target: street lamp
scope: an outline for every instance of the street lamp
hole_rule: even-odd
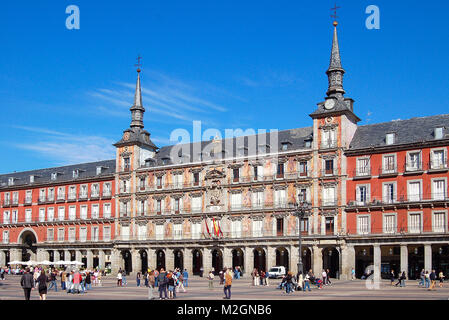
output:
[[[299,203],[298,202],[290,203],[290,207],[294,209],[295,213],[299,220],[299,249],[298,247],[299,252],[298,271],[304,272],[303,268],[302,255],[302,227],[301,229],[302,219],[305,214],[311,211],[311,204],[302,200],[302,199],[298,197]]]

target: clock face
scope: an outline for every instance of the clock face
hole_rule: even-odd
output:
[[[335,104],[335,100],[331,99],[327,99],[329,100],[326,100],[325,105],[324,105],[327,110],[330,110],[334,108]]]

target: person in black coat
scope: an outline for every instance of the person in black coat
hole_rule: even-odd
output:
[[[21,285],[24,291],[25,299],[26,300],[30,300],[30,295],[31,291],[34,286],[34,280],[33,276],[30,272],[30,270],[28,267],[25,271],[24,275],[21,278]]]
[[[38,289],[40,297],[40,300],[46,300],[47,292],[47,284],[49,281],[49,279],[45,273],[44,269],[43,271],[42,269],[41,274],[38,278],[37,281],[39,284]]]

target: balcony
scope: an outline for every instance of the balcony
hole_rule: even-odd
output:
[[[131,217],[131,212],[129,211],[122,211],[121,209],[120,214],[120,218],[122,218]]]
[[[63,202],[65,202],[65,196],[63,195],[58,195],[57,198],[56,202],[58,203]]]
[[[79,195],[79,199],[87,199],[87,193],[80,193]]]
[[[112,196],[111,192],[103,192],[102,197],[102,199],[110,199]]]
[[[336,168],[330,168],[332,169],[327,169],[321,170],[321,176],[324,177],[330,177],[337,176],[338,174]]]
[[[397,176],[398,174],[398,170],[396,165],[390,165],[388,166],[384,166],[379,168],[379,176],[382,177]]]
[[[428,163],[428,167],[429,171],[434,172],[445,172],[449,170],[448,163],[447,159],[441,159],[443,160],[431,161]]]
[[[42,204],[46,202],[46,200],[45,196],[41,197],[43,196],[39,197],[38,202],[40,204]]]
[[[98,191],[96,192],[92,192],[90,198],[93,199],[97,199],[101,196],[100,195]]]
[[[50,203],[54,203],[55,202],[55,198],[54,195],[51,195],[47,197],[47,202]]]
[[[76,194],[71,194],[69,193],[67,200],[68,201],[73,202],[71,201],[76,201]]]
[[[409,174],[420,174],[424,172],[423,167],[421,162],[406,162],[404,166],[404,175]]]
[[[191,212],[193,213],[197,213],[202,212],[202,207],[200,206],[196,207],[192,206],[191,208]]]
[[[32,203],[32,199],[30,196],[29,198],[25,198],[25,200],[24,204],[27,205],[31,205]]]
[[[337,140],[328,140],[326,141],[322,141],[321,145],[321,149],[333,149],[337,148]]]
[[[131,189],[129,188],[120,188],[120,193],[125,194],[129,194],[131,191]]]
[[[288,201],[276,201],[273,203],[273,207],[276,208],[289,208],[289,206],[287,202]]]
[[[5,199],[3,202],[3,206],[5,207],[10,206],[11,203],[9,199]]]
[[[354,179],[370,179],[371,177],[371,168],[358,168],[353,171],[353,175]]]
[[[431,193],[407,195],[406,194],[398,195],[396,199],[386,198],[380,200],[374,199],[371,201],[360,201],[352,200],[348,201],[348,207],[364,207],[387,206],[392,205],[397,206],[402,204],[406,204],[421,203],[419,204],[428,203],[432,203],[436,201],[443,202],[449,202],[449,196],[443,192],[441,193]]]
[[[328,200],[329,199],[323,199],[322,201],[322,205],[328,207],[333,207],[338,205],[338,201],[336,199],[332,199]]]

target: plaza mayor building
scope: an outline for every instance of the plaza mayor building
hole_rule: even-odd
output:
[[[329,269],[331,277],[348,279],[354,267],[358,278],[372,265],[376,276],[405,270],[410,278],[415,278],[422,268],[449,271],[448,196],[448,176],[449,114],[360,126],[355,101],[347,96],[342,82],[345,71],[342,67],[337,34],[337,23],[334,24],[330,64],[327,71],[328,83],[326,98],[311,109],[311,127],[168,146],[159,148],[151,140],[150,133],[144,129],[140,74],[138,70],[134,103],[131,108],[131,123],[115,144],[117,158],[98,162],[0,175],[0,266],[14,260],[80,260],[88,267],[111,268],[114,274],[120,268],[132,273],[142,270],[184,268],[194,274],[238,266],[248,275],[255,268],[265,270],[278,265],[296,273],[300,254],[305,269],[320,274],[322,269]],[[292,203],[310,202],[309,209],[300,216]],[[298,239],[302,235],[301,251]]]

